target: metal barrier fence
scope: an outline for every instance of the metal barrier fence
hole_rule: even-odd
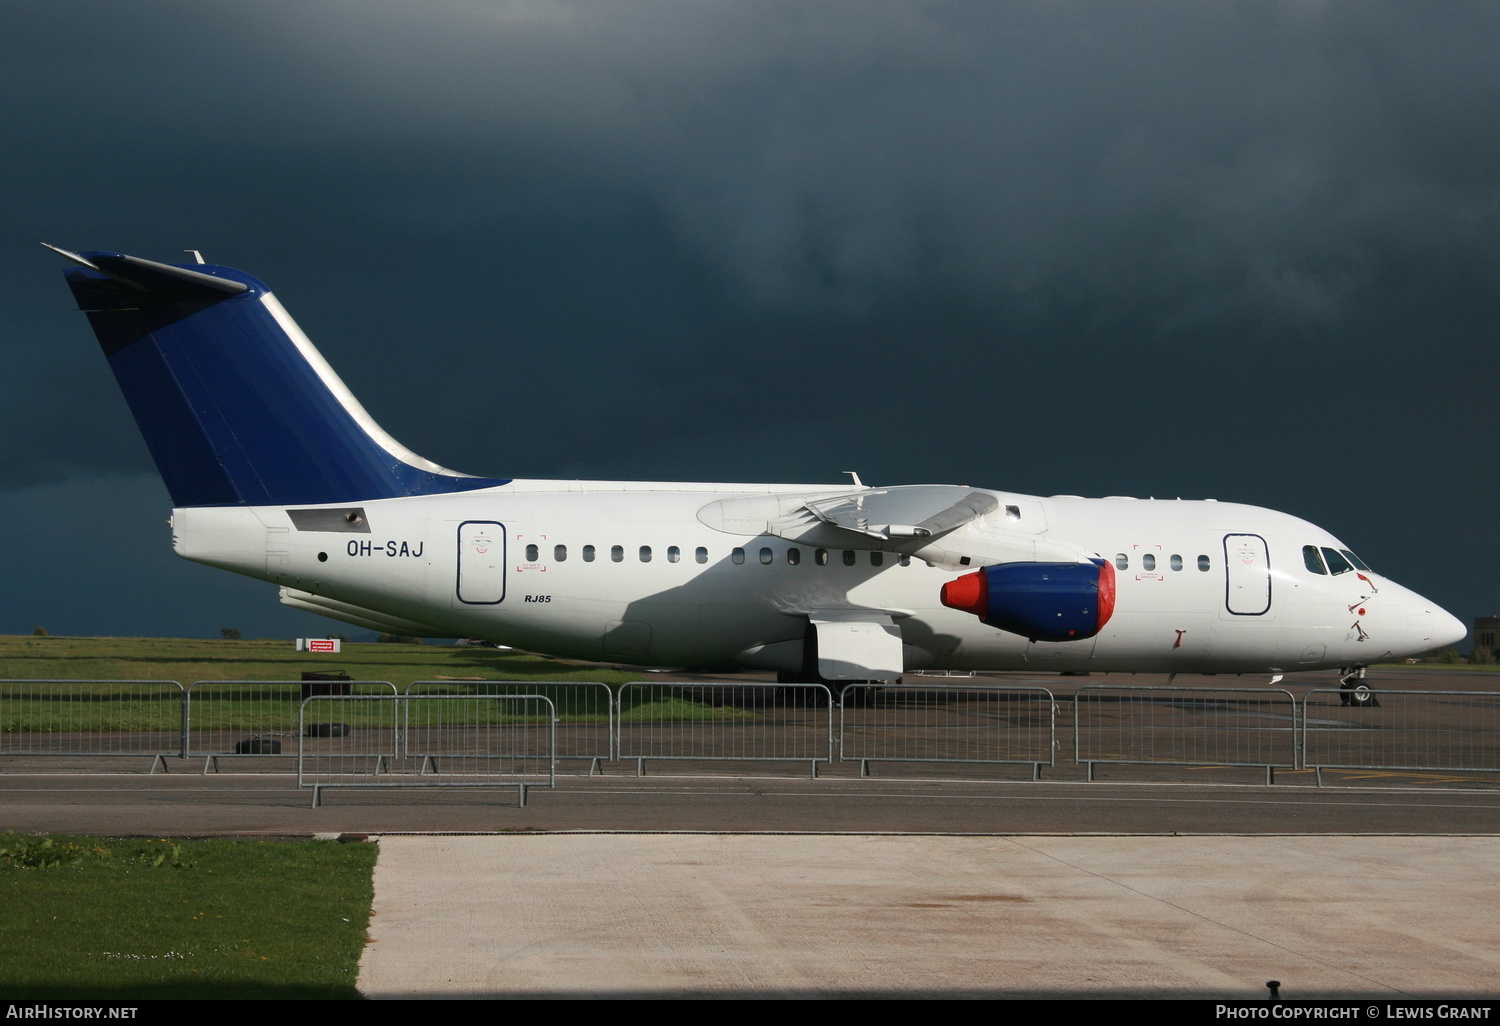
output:
[[[620,686],[617,699],[616,752],[618,759],[635,759],[637,775],[644,775],[646,760],[807,761],[815,778],[819,763],[831,761],[833,754],[833,698],[829,687],[815,684],[782,685],[753,683],[742,684],[630,682]]]
[[[167,756],[203,757],[205,772],[220,756],[316,754],[337,749],[342,759],[419,760],[417,775],[439,783],[452,765],[458,781],[510,779],[488,753],[481,769],[469,773],[454,755],[503,752],[506,758],[538,758],[540,714],[493,711],[422,714],[460,717],[467,723],[402,719],[387,723],[382,705],[303,704],[316,698],[523,699],[548,702],[547,759],[589,759],[591,773],[603,760],[804,761],[816,777],[821,762],[859,762],[862,776],[874,761],[1055,765],[1059,710],[1067,712],[1067,697],[1033,686],[853,686],[837,704],[827,686],[757,684],[631,682],[615,691],[598,682],[415,681],[405,697],[386,681],[0,681],[0,756],[143,756],[165,770]],[[1277,768],[1500,773],[1500,692],[1376,690],[1373,702],[1351,704],[1347,691],[1312,689],[1298,702],[1284,689],[1083,685],[1074,698],[1074,758],[1091,781],[1099,764],[1264,767],[1268,783]]]
[[[1075,761],[1087,768],[1087,779],[1094,780],[1096,764],[1156,764],[1264,767],[1267,783],[1274,782],[1274,769],[1298,767],[1297,705],[1291,693],[1282,689],[1145,687],[1086,684],[1075,693]]]
[[[185,744],[183,686],[175,681],[123,680],[83,681],[39,679],[0,681],[0,755],[75,756],[151,756],[151,771],[165,767],[164,757],[182,755]]]
[[[294,754],[283,749],[288,739],[299,737],[304,728],[300,720],[302,701],[314,696],[347,696],[396,695],[395,686],[385,681],[219,681],[203,680],[192,683],[186,690],[183,718],[185,735],[183,756],[204,758],[203,773],[217,767],[218,757],[230,755],[272,756]],[[311,724],[313,730],[332,730],[332,725]]]
[[[556,711],[551,699],[536,695],[473,695],[409,696],[408,695],[314,696],[301,702],[297,768],[298,786],[313,789],[312,805],[317,807],[324,788],[517,787],[520,805],[525,805],[528,788],[555,785]],[[314,730],[321,725],[342,728],[329,731]]]
[[[601,762],[615,758],[614,739],[615,696],[608,685],[598,682],[574,681],[550,682],[430,680],[412,682],[405,690],[405,695],[494,695],[498,696],[537,695],[551,700],[557,716],[556,755],[558,759],[588,759],[590,775],[598,770]]]
[[[1303,767],[1314,771],[1320,787],[1324,768],[1454,772],[1500,772],[1500,692],[1374,690],[1374,703],[1350,706],[1348,692],[1335,689],[1313,689],[1302,699]]]
[[[992,763],[1031,765],[1033,779],[1040,779],[1041,767],[1055,765],[1056,731],[1056,703],[1051,690],[1037,686],[948,685],[885,687],[858,685],[845,689],[839,713],[838,749],[840,762],[859,761],[861,776],[868,776],[871,761]]]

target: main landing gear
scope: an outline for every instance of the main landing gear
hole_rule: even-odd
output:
[[[808,684],[821,684],[828,687],[835,701],[846,706],[864,706],[871,703],[874,693],[880,689],[868,685],[878,683],[882,686],[889,686],[890,682],[856,682],[823,678],[814,673],[781,671],[777,675],[777,683],[783,685]],[[777,690],[783,698],[808,695],[807,689],[785,687]]]
[[[1366,667],[1360,666],[1341,670],[1340,687],[1340,706],[1371,708],[1380,708],[1380,703],[1373,690],[1365,683]]]

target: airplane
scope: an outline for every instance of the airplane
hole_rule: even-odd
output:
[[[918,670],[1266,674],[1338,669],[1343,687],[1362,694],[1366,667],[1454,644],[1468,632],[1440,606],[1374,571],[1331,533],[1286,513],[1228,502],[1030,495],[953,485],[866,486],[859,478],[823,485],[516,480],[459,474],[410,452],[377,425],[262,282],[236,269],[203,263],[168,264],[112,252],[71,252],[43,243],[76,265],[66,276],[78,305],[86,313],[170,493],[172,545],[178,556],[276,584],[282,603],[375,631],[427,637],[476,638],[553,656],[634,665],[776,672],[781,682],[893,683]]]

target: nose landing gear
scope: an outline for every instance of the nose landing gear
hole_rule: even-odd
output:
[[[1366,667],[1345,668],[1341,673],[1340,684],[1340,706],[1368,708],[1379,708],[1380,703],[1373,690],[1365,683]]]

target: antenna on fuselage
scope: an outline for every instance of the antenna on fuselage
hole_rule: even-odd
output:
[[[842,473],[848,474],[851,478],[855,487],[862,489],[866,487],[861,480],[857,472],[852,470],[847,470]]]

